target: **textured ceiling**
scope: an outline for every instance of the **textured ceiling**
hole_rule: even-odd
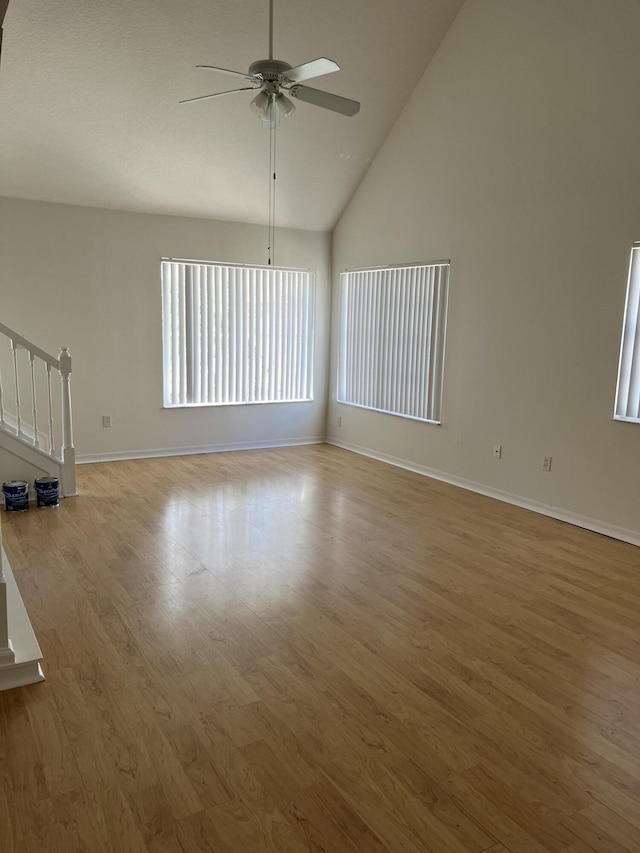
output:
[[[236,87],[234,78],[193,67],[197,62],[246,71],[252,61],[268,56],[268,0],[11,0],[5,17],[0,80],[0,195],[101,207],[261,223],[267,219],[269,135],[249,110],[250,92],[183,105],[177,100]],[[297,101],[296,112],[279,126],[277,137],[277,225],[330,231],[364,174],[462,4],[463,0],[275,0],[274,56],[295,65],[324,55],[337,61],[342,71],[309,82],[313,86],[361,101],[360,114],[349,118]]]

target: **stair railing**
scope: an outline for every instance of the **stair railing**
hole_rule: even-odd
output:
[[[5,360],[0,360],[0,429],[12,435],[25,445],[34,448],[62,466],[63,494],[71,495],[76,493],[75,463],[75,451],[73,437],[70,381],[72,366],[71,357],[67,348],[63,347],[57,359],[6,326],[0,323],[0,333],[9,343],[9,368]],[[52,372],[59,373],[61,385],[60,409],[54,406],[52,388]],[[46,425],[44,433],[40,430],[39,415],[39,405],[46,410]],[[12,376],[13,393],[9,396],[3,374],[3,369]],[[54,433],[54,421],[57,417],[60,423],[61,437],[58,447]],[[26,351],[28,358],[27,376],[24,370],[24,359],[18,358],[21,350]],[[38,371],[43,377],[43,366],[45,385],[42,391],[42,383],[38,381]],[[24,396],[29,398],[25,409]]]

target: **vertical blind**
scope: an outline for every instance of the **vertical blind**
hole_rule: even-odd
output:
[[[339,358],[338,401],[375,410],[431,422],[440,422],[449,262],[378,269],[346,271],[341,277],[341,333]]]
[[[640,422],[640,244],[634,244],[631,253],[619,366],[614,418]]]
[[[164,403],[167,407],[178,406],[298,401],[312,399],[314,283],[312,272],[305,271],[164,260],[162,264]]]

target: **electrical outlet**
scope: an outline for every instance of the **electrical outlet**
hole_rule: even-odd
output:
[[[544,457],[542,467],[543,471],[548,472],[552,471],[551,470],[552,458],[551,456],[547,457]]]
[[[493,457],[496,459],[501,459],[502,448],[501,444],[494,444],[493,451]]]
[[[342,418],[343,417],[339,416],[337,418],[337,427],[340,428],[342,427]]]
[[[103,428],[111,428],[112,424],[111,416],[109,415],[103,415],[102,418],[102,424]]]

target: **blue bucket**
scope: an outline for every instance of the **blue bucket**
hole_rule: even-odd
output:
[[[36,503],[38,507],[54,507],[59,505],[59,482],[58,478],[52,477],[42,477],[34,480],[36,496]]]
[[[28,509],[29,504],[28,489],[28,485],[26,481],[22,481],[14,480],[15,481],[4,482],[2,487],[5,500],[5,509],[7,512],[14,511],[23,511]]]

